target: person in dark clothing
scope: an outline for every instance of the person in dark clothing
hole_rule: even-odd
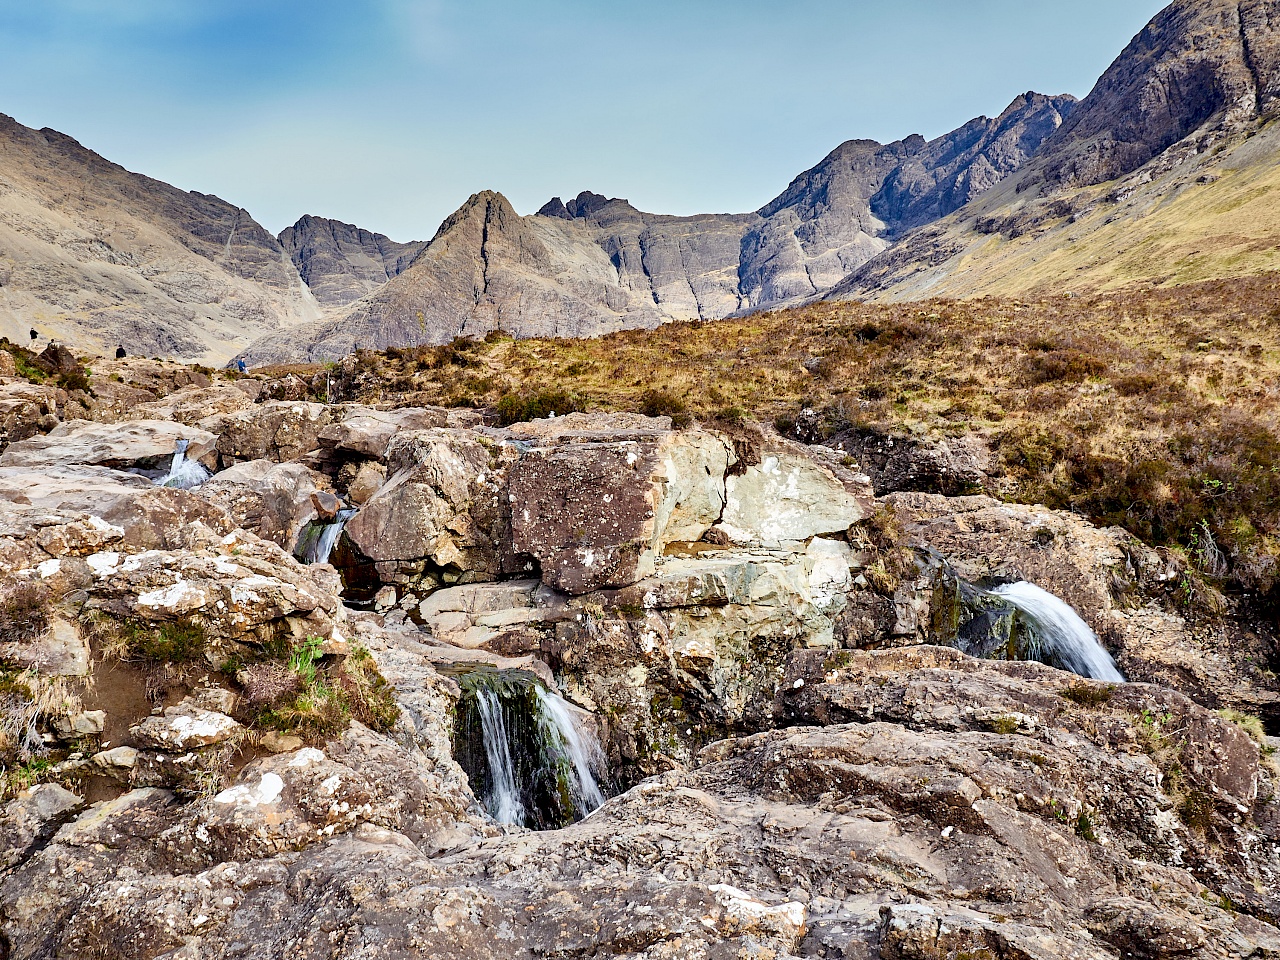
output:
[[[30,330],[30,338],[33,342],[37,340],[39,336],[38,332],[34,328]]]
[[[242,374],[247,372],[247,366],[245,360],[239,359],[237,362],[237,370]]]
[[[118,346],[115,355],[115,359],[124,359],[126,356],[126,352],[123,346]]]

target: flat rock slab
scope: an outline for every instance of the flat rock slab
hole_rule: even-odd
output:
[[[139,420],[111,424],[74,420],[60,424],[45,436],[33,437],[10,445],[0,457],[0,467],[38,467],[77,464],[123,467],[128,466],[161,467],[174,455],[178,440],[188,440],[187,459],[201,461],[213,454],[218,437],[208,431],[165,420]]]

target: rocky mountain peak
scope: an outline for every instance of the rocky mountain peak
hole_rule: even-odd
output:
[[[317,300],[326,307],[344,306],[369,294],[388,281],[404,272],[427,244],[421,241],[400,244],[384,236],[341,221],[307,215],[281,233],[279,239]]]
[[[549,201],[541,208],[537,211],[537,215],[551,217],[561,219],[573,219],[562,199],[558,195]]]
[[[1129,44],[1066,123],[1045,146],[1039,174],[1047,183],[1084,186],[1103,182],[1127,175],[1210,122],[1228,125],[1252,119],[1274,110],[1280,91],[1280,3],[1275,0],[1178,0],[1160,13]]]

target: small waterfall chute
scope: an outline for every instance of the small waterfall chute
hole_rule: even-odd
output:
[[[476,690],[476,705],[481,717],[483,741],[489,774],[489,787],[484,796],[485,806],[498,822],[510,825],[524,824],[526,810],[515,782],[515,766],[511,753],[511,738],[506,725],[502,703],[497,693],[488,687]]]
[[[358,512],[353,509],[341,509],[331,521],[313,521],[305,526],[300,534],[293,555],[300,561],[307,564],[327,563],[348,522]]]
[[[211,477],[210,471],[197,461],[189,460],[186,455],[189,445],[188,439],[177,439],[175,449],[168,473],[155,481],[159,486],[188,490],[198,487]]]
[[[463,691],[458,707],[454,743],[456,756],[489,814],[501,824],[539,829],[555,829],[580,820],[606,801],[600,782],[606,771],[603,750],[568,702],[544,685],[537,677],[524,671],[481,669],[457,677]]]
[[[1087,678],[1121,684],[1126,681],[1094,632],[1072,607],[1051,593],[1029,582],[1019,581],[996,587],[992,592],[1018,610],[1028,634],[1028,643],[1039,659]]]

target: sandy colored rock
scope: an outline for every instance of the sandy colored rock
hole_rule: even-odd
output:
[[[180,439],[188,442],[187,457],[195,461],[209,460],[218,438],[206,431],[167,420],[139,420],[121,423],[105,424],[77,420],[61,423],[46,435],[11,444],[0,456],[0,467],[36,467],[82,465],[167,469]]]

